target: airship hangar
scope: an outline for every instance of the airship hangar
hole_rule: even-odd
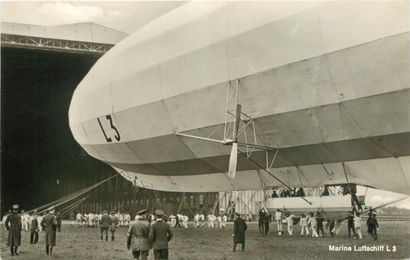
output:
[[[155,21],[118,44],[114,44],[126,36],[113,30],[90,24],[40,28],[35,26],[6,25],[2,35],[3,47],[14,51],[46,51],[48,54],[70,55],[60,61],[55,57],[47,57],[51,70],[36,57],[30,66],[23,65],[28,71],[14,69],[7,83],[7,76],[3,78],[6,86],[25,78],[24,91],[18,93],[29,93],[26,87],[35,85],[42,79],[57,94],[38,102],[49,113],[59,105],[51,104],[63,92],[55,90],[58,81],[48,76],[60,77],[75,87],[66,92],[73,93],[69,110],[69,127],[73,136],[66,132],[66,138],[75,138],[85,152],[73,144],[85,157],[88,154],[115,167],[130,182],[117,188],[121,180],[109,180],[115,191],[125,186],[182,192],[175,196],[175,204],[205,205],[204,196],[184,194],[184,192],[261,189],[264,184],[261,180],[268,176],[267,182],[277,184],[269,172],[254,178],[270,153],[262,149],[252,158],[233,159],[235,169],[238,165],[236,179],[227,179],[228,156],[237,155],[234,147],[239,141],[246,146],[255,145],[237,138],[227,138],[223,132],[211,128],[226,125],[224,106],[226,85],[242,85],[239,97],[245,112],[258,122],[258,136],[262,142],[280,150],[277,167],[272,169],[282,179],[291,176],[288,181],[293,188],[302,183],[300,176],[309,175],[310,186],[349,182],[347,176],[355,183],[392,191],[408,193],[408,39],[406,4],[353,7],[339,2],[340,9],[347,12],[334,12],[334,5],[285,6],[286,15],[275,13],[276,8],[266,8],[263,5],[253,6],[253,12],[259,19],[233,19],[231,22],[227,17],[245,17],[248,14],[248,4],[235,3],[210,4],[198,13],[195,4],[187,4]],[[52,177],[40,182],[45,188],[41,190],[57,189],[52,194],[66,195],[71,190],[63,191],[69,181],[63,179],[63,172],[81,174],[81,179],[95,171],[80,166],[77,160],[74,164],[80,168],[70,172],[62,163],[69,157],[68,148],[59,156],[56,148],[61,148],[61,139],[48,154],[38,148],[46,138],[31,138],[33,133],[49,136],[56,124],[41,126],[35,120],[52,117],[37,109],[30,102],[23,102],[23,98],[12,97],[14,107],[24,109],[24,104],[29,103],[31,112],[38,114],[29,124],[38,126],[23,136],[30,141],[15,137],[26,148],[38,149],[28,153],[31,163],[40,170],[27,169],[35,173],[49,171]],[[139,201],[137,206],[150,206],[145,195],[139,200],[131,196],[125,200],[109,194],[110,188],[101,189],[116,200],[103,206],[96,201],[82,205],[98,211],[101,207],[125,208]],[[209,131],[223,137],[212,140],[232,147],[215,146],[201,141],[205,136],[195,136],[193,132]],[[67,129],[67,106],[53,119]],[[367,7],[369,19],[351,19],[351,12],[356,12],[360,18],[362,8]],[[90,178],[89,186],[110,175],[101,172]],[[214,33],[192,40],[192,33],[202,32],[205,27]],[[158,196],[158,192],[146,191],[157,202],[169,202]],[[5,66],[20,59],[3,54]],[[82,63],[72,57],[77,55],[89,65],[81,71],[78,68]],[[19,153],[13,171],[26,161]],[[90,69],[91,66],[110,46],[116,45]],[[135,118],[144,119],[151,127],[141,127]],[[47,168],[51,161],[64,168],[60,172],[51,166]],[[349,32],[342,42],[334,35]],[[31,88],[35,96],[43,97],[41,90]],[[206,203],[217,209],[216,192],[214,200]],[[29,174],[24,174],[27,182],[35,182]],[[18,113],[3,120],[17,120]],[[2,103],[7,110],[11,106],[9,100]],[[208,85],[207,92],[195,91]],[[192,102],[206,97],[209,102]],[[14,123],[21,128],[26,122]],[[211,101],[220,106],[208,106]],[[233,112],[242,116],[240,109]],[[193,18],[184,14],[193,12]],[[185,203],[186,196],[192,201]]]
[[[111,176],[116,176],[100,186],[80,204],[75,205],[72,210],[84,212],[92,211],[97,212],[104,208],[130,212],[143,207],[152,208],[159,204],[170,212],[180,210],[188,214],[196,209],[208,210],[214,208],[218,193],[167,193],[138,188],[120,176],[109,166],[90,157],[74,140],[68,125],[68,110],[73,91],[97,60],[113,46],[128,34],[93,23],[84,23],[55,26],[42,26],[2,22],[1,44],[1,77],[2,91],[1,95],[2,151],[1,163],[2,177],[2,215],[15,203],[19,203],[23,209],[29,210],[97,183]]]

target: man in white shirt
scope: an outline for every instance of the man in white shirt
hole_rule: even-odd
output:
[[[194,216],[194,227],[198,228],[199,227],[199,223],[200,217],[199,213],[196,213]]]
[[[219,214],[217,217],[217,226],[218,228],[222,228],[222,218]]]
[[[226,215],[224,214],[222,217],[222,221],[221,225],[222,223],[222,227],[224,230],[227,222],[227,218],[228,219]]]
[[[292,214],[288,214],[288,217],[286,218],[288,230],[289,235],[292,236],[293,236],[293,225],[294,227],[293,221],[295,216]]]
[[[279,236],[281,236],[283,234],[282,221],[282,213],[278,208],[275,213],[275,218],[277,222],[277,227]]]

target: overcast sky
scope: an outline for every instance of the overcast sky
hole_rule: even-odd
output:
[[[181,1],[167,1],[163,2],[155,1],[129,1],[125,2],[119,1],[111,2],[113,1],[1,1],[1,20],[9,22],[22,23],[41,25],[54,25],[85,22],[93,22],[125,32],[130,33],[138,29],[144,25],[184,3]],[[384,203],[403,197],[403,195],[369,189],[367,195],[367,203],[375,206]],[[410,198],[396,204],[396,206],[410,208]]]
[[[82,22],[94,22],[103,25],[125,32],[130,33],[158,17],[166,13],[184,3],[181,1],[166,1],[162,2],[158,1],[89,1],[1,1],[1,20],[9,22],[33,24],[38,25],[54,25],[75,23]]]

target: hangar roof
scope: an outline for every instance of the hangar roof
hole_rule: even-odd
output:
[[[25,24],[5,22],[1,22],[1,34],[19,35],[63,40],[85,42],[89,42],[109,44],[115,44],[127,36],[127,34],[123,32],[107,27],[90,22],[69,24],[65,25],[47,26]]]

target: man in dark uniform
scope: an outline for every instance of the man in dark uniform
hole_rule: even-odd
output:
[[[8,232],[8,239],[7,244],[10,248],[10,252],[12,256],[17,255],[18,255],[17,249],[21,244],[21,232],[22,226],[21,217],[18,213],[18,210],[19,206],[17,205],[13,205],[12,209],[12,214],[7,216],[5,223],[5,226]]]
[[[38,226],[39,224],[37,218],[37,211],[35,210],[32,215],[31,217],[30,234],[30,244],[34,244],[38,242]]]
[[[150,227],[147,221],[146,212],[147,214],[147,208],[138,212],[137,213],[135,220],[130,226],[128,230],[127,239],[127,249],[130,250],[131,248],[134,259],[138,259],[147,260],[150,248],[149,239]]]
[[[52,207],[48,209],[48,213],[44,216],[41,222],[42,227],[45,232],[46,250],[46,254],[48,255],[52,255],[53,248],[56,244],[56,234],[57,222],[56,217],[54,214],[55,210],[54,207]]]
[[[265,235],[265,218],[266,214],[264,208],[261,208],[259,212],[258,225],[260,234]]]
[[[242,245],[242,251],[245,251],[245,233],[247,229],[247,225],[245,221],[241,218],[239,213],[236,213],[236,218],[234,222],[233,237],[233,243],[234,241],[233,248],[233,252],[236,252],[236,245],[239,243],[243,244]]]
[[[110,228],[111,236],[111,241],[114,241],[115,239],[115,234],[119,220],[115,215],[115,211],[111,211],[111,216],[110,214],[111,222]]]
[[[368,228],[368,233],[375,239],[373,240],[377,240],[377,230],[379,226],[376,218],[376,214],[375,214],[371,212],[370,211],[368,219],[366,223],[366,224]]]
[[[266,236],[268,234],[270,227],[270,223],[272,220],[272,215],[268,212],[265,213],[264,222],[264,235]]]
[[[323,224],[324,220],[325,220],[323,215],[322,215],[321,211],[318,210],[317,213],[316,217],[317,227],[317,233],[320,237],[324,237],[324,233]],[[321,232],[321,236],[320,234]]]
[[[163,210],[158,209],[154,212],[157,218],[155,223],[151,226],[149,236],[149,242],[152,244],[154,253],[155,260],[164,259],[168,259],[169,252],[168,249],[168,242],[172,239],[173,235],[170,228],[169,224],[165,223],[162,218],[164,214]]]
[[[112,222],[111,218],[108,214],[107,210],[104,210],[101,218],[100,225],[101,237],[101,241],[103,241],[103,236],[105,232],[106,237],[106,241],[108,241],[108,232]]]
[[[57,230],[59,232],[61,232],[61,228],[62,222],[61,216],[59,212],[56,213]]]

